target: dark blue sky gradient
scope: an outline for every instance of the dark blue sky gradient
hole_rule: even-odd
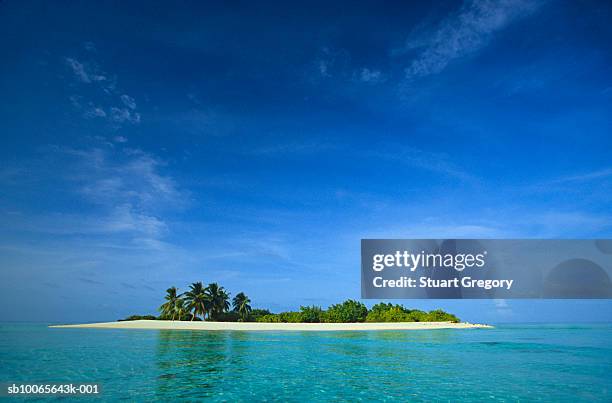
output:
[[[0,2],[0,84],[2,135],[0,151],[0,320],[110,320],[133,313],[152,313],[162,301],[164,290],[173,285],[183,289],[192,281],[220,282],[234,294],[244,290],[257,306],[280,310],[359,297],[359,239],[381,237],[612,238],[612,26],[612,5],[608,2],[506,0],[501,2],[387,3],[233,3],[72,3]],[[443,307],[470,321],[611,321],[612,304],[604,301],[407,301],[406,305],[427,309]]]

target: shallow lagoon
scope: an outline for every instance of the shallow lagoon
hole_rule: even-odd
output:
[[[612,325],[501,325],[494,329],[346,332],[229,332],[87,329],[49,329],[43,324],[1,324],[0,329],[0,381],[59,382],[100,382],[104,399],[162,399],[172,397],[207,397],[217,400],[279,399],[296,401],[313,400],[386,400],[390,399],[435,400],[586,400],[611,401],[612,392]]]

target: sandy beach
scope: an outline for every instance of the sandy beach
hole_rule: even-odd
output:
[[[83,324],[59,325],[49,326],[53,328],[97,328],[120,329],[142,329],[175,330],[222,331],[360,331],[383,330],[419,330],[452,329],[491,328],[492,326],[480,324],[441,322],[413,322],[391,323],[270,323],[248,322],[204,322],[149,320],[137,320],[135,321],[110,322]]]

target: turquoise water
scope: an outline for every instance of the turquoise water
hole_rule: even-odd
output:
[[[45,325],[1,324],[0,329],[0,382],[17,381],[40,382],[101,382],[103,399],[153,400],[180,397],[192,399],[206,397],[216,400],[287,400],[292,401],[321,400],[433,400],[612,401],[612,325],[507,325],[491,329],[361,332],[219,332],[83,329],[49,329]]]

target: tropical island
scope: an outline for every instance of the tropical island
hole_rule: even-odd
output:
[[[292,311],[273,313],[266,309],[252,309],[250,298],[244,292],[240,292],[232,298],[227,290],[216,283],[211,283],[206,286],[201,282],[195,282],[190,285],[188,290],[182,293],[175,287],[171,287],[166,290],[165,301],[159,308],[160,315],[133,315],[115,322],[111,322],[75,325],[60,325],[51,327],[91,327],[124,328],[212,330],[363,330],[463,328],[490,327],[486,325],[478,325],[461,322],[457,316],[438,309],[427,312],[415,309],[409,309],[399,304],[377,303],[370,309],[363,303],[350,299],[338,304],[333,304],[325,310],[318,306],[301,306],[299,311]]]

